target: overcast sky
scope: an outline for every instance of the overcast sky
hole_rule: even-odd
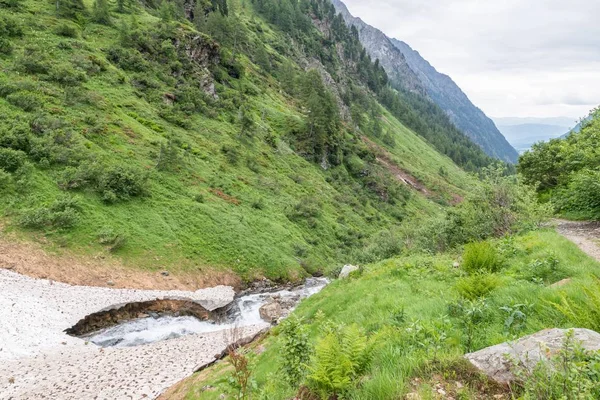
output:
[[[482,109],[490,117],[540,117],[563,116],[575,118],[586,115],[589,110],[600,104],[600,0],[343,0],[353,15],[378,28],[390,36],[406,42],[416,50],[440,72],[447,74],[462,88],[474,104]]]

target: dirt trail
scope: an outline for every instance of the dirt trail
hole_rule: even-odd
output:
[[[576,244],[583,251],[590,256],[599,261],[600,261],[600,222],[584,221],[572,221],[557,219],[554,222],[559,233]]]

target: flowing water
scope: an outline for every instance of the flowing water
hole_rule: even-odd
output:
[[[178,337],[185,335],[228,330],[237,327],[242,327],[264,323],[259,314],[260,307],[266,303],[270,297],[277,296],[283,301],[292,302],[296,304],[301,300],[319,292],[329,282],[326,278],[308,278],[304,285],[288,290],[283,290],[275,292],[245,295],[236,299],[235,304],[228,319],[222,323],[207,321],[202,321],[192,316],[153,316],[131,320],[115,326],[98,331],[86,336],[86,340],[103,347],[113,346],[120,347],[135,346]]]

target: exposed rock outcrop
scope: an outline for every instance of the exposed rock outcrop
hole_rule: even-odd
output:
[[[339,275],[340,280],[341,279],[346,278],[353,272],[359,270],[359,268],[360,267],[348,264],[346,265],[344,265]]]
[[[559,352],[564,343],[568,330],[555,328],[544,330],[522,338],[514,342],[507,342],[493,346],[465,355],[465,358],[483,373],[498,383],[507,384],[515,379],[513,372],[515,363],[529,371],[533,369],[539,362],[547,360]],[[589,329],[573,329],[573,340],[580,343],[583,348],[588,351],[600,351],[600,334]]]

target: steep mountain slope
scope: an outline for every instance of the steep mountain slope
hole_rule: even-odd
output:
[[[392,81],[396,81],[401,88],[407,88],[409,82],[416,93],[426,93],[449,117],[454,124],[465,134],[481,147],[488,155],[510,163],[515,163],[518,157],[517,153],[505,139],[492,122],[482,111],[473,105],[467,97],[453,81],[448,76],[439,73],[425,60],[405,43],[388,37],[379,30],[352,16],[345,5],[339,0],[332,0],[336,10],[341,13],[347,23],[357,28],[361,41],[371,56],[380,60],[381,65],[386,69]],[[417,76],[418,83],[413,82]]]
[[[490,155],[505,161],[515,163],[518,157],[517,153],[496,127],[491,119],[472,103],[464,93],[449,76],[440,73],[407,44],[392,38],[393,43],[404,55],[410,67],[420,78],[426,88],[429,95],[450,117],[455,124]]]
[[[263,276],[283,280],[327,271],[344,262],[376,260],[402,251],[390,230],[424,216],[438,214],[475,185],[475,180],[396,118],[411,111],[386,84],[385,72],[368,58],[345,24],[335,26],[328,1],[184,2],[101,2],[71,0],[58,3],[16,0],[0,15],[0,68],[0,196],[3,227],[56,248],[121,259],[128,265],[149,270],[184,270],[202,274],[230,270],[249,280]],[[457,142],[450,148],[474,169],[489,164],[489,160]],[[377,99],[387,100],[384,108]]]

